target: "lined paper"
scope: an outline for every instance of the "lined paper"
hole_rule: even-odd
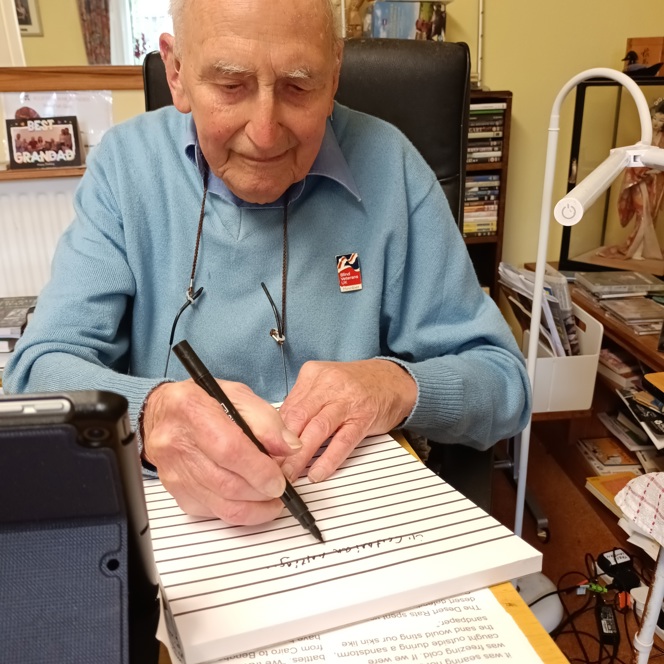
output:
[[[218,520],[186,516],[157,480],[145,480],[145,491],[157,566],[187,664],[198,664],[345,625],[480,588],[540,570],[542,555],[440,479],[388,435],[366,438],[331,479],[312,485],[304,476],[293,484],[309,507],[326,541],[321,545],[286,512],[272,523],[256,527],[229,526]]]

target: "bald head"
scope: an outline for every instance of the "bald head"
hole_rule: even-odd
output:
[[[181,52],[180,39],[184,31],[184,19],[187,8],[198,0],[170,0],[170,13],[173,23],[173,31],[175,38],[175,46],[176,52]],[[336,13],[335,8],[335,0],[310,0],[311,4],[318,3],[324,14],[326,26],[330,41],[334,45],[337,41],[341,39],[341,31],[337,20],[335,20]],[[222,2],[229,0],[216,0]]]

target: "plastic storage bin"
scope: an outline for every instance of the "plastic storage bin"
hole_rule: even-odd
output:
[[[585,410],[591,407],[603,334],[603,325],[588,313],[574,303],[573,310],[576,318],[581,355],[576,356],[554,357],[540,342],[533,394],[533,413],[546,412]],[[523,352],[527,357],[529,333],[527,329],[523,336]]]

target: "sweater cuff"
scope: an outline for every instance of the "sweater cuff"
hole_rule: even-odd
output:
[[[156,388],[165,383],[174,382],[173,380],[163,379],[153,386],[146,395],[141,404],[137,416],[135,426],[135,435],[138,447],[139,456],[143,471],[144,478],[158,478],[158,473],[157,468],[144,457],[143,452],[144,447],[143,434],[143,421],[145,410],[149,397]]]
[[[456,428],[464,412],[464,380],[453,367],[441,366],[439,359],[413,363],[392,357],[379,357],[393,362],[404,368],[417,383],[418,397],[410,415],[400,426],[440,442],[442,431]]]

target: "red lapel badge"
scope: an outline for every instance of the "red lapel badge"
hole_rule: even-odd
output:
[[[357,253],[352,253],[343,255],[336,256],[337,264],[337,268],[340,290],[342,292],[354,291],[362,289],[362,279],[359,258]]]

